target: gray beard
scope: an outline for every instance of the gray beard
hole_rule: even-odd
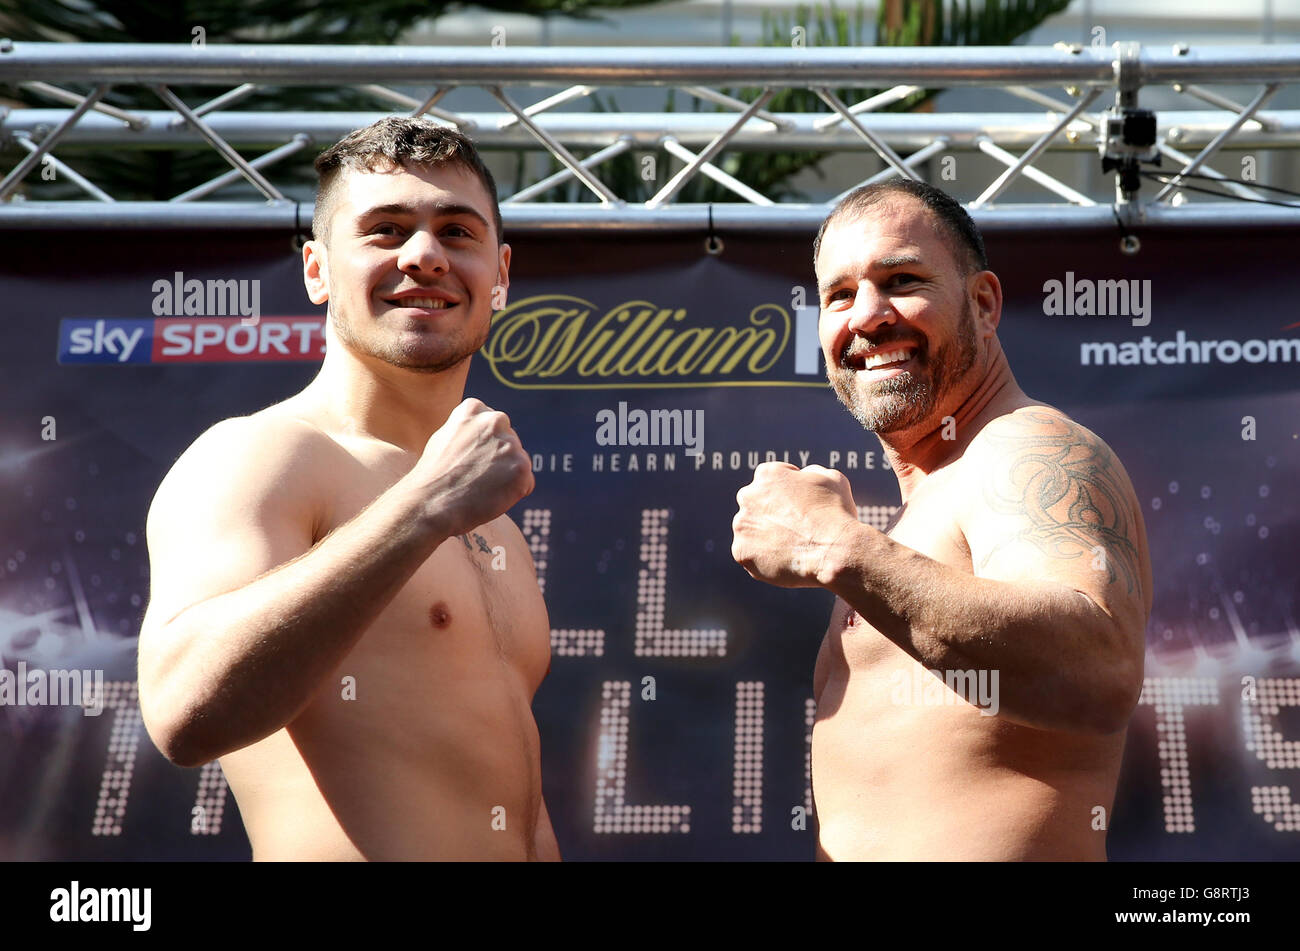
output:
[[[951,386],[973,366],[977,353],[973,310],[968,304],[959,327],[956,341],[940,347],[937,353],[919,358],[919,362],[932,369],[927,378],[909,371],[872,384],[867,392],[856,383],[859,372],[837,365],[827,367],[828,380],[842,403],[866,430],[877,433],[889,433],[909,428],[925,421]]]

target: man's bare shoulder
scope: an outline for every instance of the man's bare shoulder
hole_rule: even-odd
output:
[[[1127,486],[1128,478],[1117,456],[1100,436],[1055,407],[1045,404],[1035,404],[1021,407],[991,419],[972,438],[963,455],[968,485],[984,484],[986,478],[1006,474],[1008,468],[1027,462],[1050,469],[1055,465],[1085,460],[1087,464],[1114,470],[1114,474]]]
[[[963,528],[969,540],[977,574],[988,568],[1018,545],[1032,545],[1048,560],[1084,563],[1103,548],[1112,554],[1105,572],[1130,595],[1142,587],[1145,575],[1143,526],[1133,486],[1120,460],[1100,436],[1055,408],[1041,404],[1019,408],[989,422],[972,440],[963,460],[967,478],[962,481],[969,490],[963,514]]]
[[[1058,438],[1066,434],[1082,439],[1086,437],[1100,441],[1097,436],[1059,409],[1048,404],[1035,403],[1019,407],[989,420],[973,438],[969,448],[978,454],[1005,447],[1004,441],[1044,436]]]
[[[249,504],[265,503],[276,497],[281,503],[290,497],[302,502],[332,461],[336,461],[342,450],[322,429],[309,420],[286,409],[283,403],[252,414],[220,420],[197,437],[175,462],[158,488],[150,513],[179,504],[202,505],[205,500],[224,505],[236,500]]]

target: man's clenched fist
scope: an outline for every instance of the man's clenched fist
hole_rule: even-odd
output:
[[[535,483],[530,460],[505,413],[492,410],[478,399],[465,399],[452,411],[444,424],[431,437],[409,477],[416,482],[428,499],[428,510],[448,536],[465,533],[498,517],[533,490]]]
[[[852,525],[857,524],[857,512],[848,480],[841,472],[814,465],[801,470],[789,463],[769,462],[755,468],[753,481],[736,493],[739,509],[733,521],[732,557],[754,578],[782,587],[818,587],[818,574],[830,546]]]

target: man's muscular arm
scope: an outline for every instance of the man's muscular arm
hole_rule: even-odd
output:
[[[474,400],[460,405],[430,441],[417,465],[366,509],[313,546],[313,512],[308,508],[309,486],[340,450],[309,426],[292,421],[230,420],[211,429],[184,454],[159,488],[146,524],[152,569],[151,598],[138,642],[141,713],[151,736],[166,756],[180,765],[198,765],[262,739],[291,722],[418,567],[447,538],[495,517],[532,489],[531,469],[506,419]]]
[[[1139,548],[1141,526],[1132,490],[1112,454],[1092,433],[1052,413],[1037,412],[1002,418],[989,425],[967,451],[964,467],[982,482],[960,525],[971,549],[975,575],[937,562],[859,522],[846,479],[837,472],[783,469],[770,472],[768,479],[788,484],[770,487],[747,505],[743,495],[760,484],[743,489],[734,554],[753,576],[783,584],[824,586],[840,596],[872,625],[927,667],[941,670],[998,669],[1000,716],[1032,727],[1104,734],[1123,729],[1140,693],[1149,587]],[[779,538],[771,526],[781,524],[788,537]],[[781,548],[791,552],[782,566]]]

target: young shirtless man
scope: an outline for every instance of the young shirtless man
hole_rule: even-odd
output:
[[[462,395],[472,355],[485,343],[493,309],[503,306],[510,262],[491,176],[467,138],[422,120],[389,118],[347,136],[316,160],[321,179],[311,240],[304,248],[304,282],[313,303],[328,302],[326,354],[319,374],[303,391],[257,413],[216,423],[183,454],[159,487],[147,523],[153,590],[139,641],[139,703],[149,733],[171,761],[190,767],[219,758],[242,815],[256,859],[559,859],[542,793],[539,738],[529,705],[549,666],[549,624],[528,547],[505,512],[534,488],[529,460],[506,416]]]
[[[860,522],[847,478],[834,470],[767,462],[739,493],[732,555],[754,578],[782,587],[824,587],[838,595],[813,675],[817,712],[811,756],[820,859],[1105,859],[1105,840],[1129,717],[1139,698],[1152,585],[1144,526],[1131,484],[1120,462],[1096,435],[1019,389],[997,337],[1003,295],[997,277],[988,270],[981,238],[961,206],[930,185],[896,181],[852,192],[826,219],[814,250],[821,308],[820,336],[831,385],[850,412],[879,439],[900,486],[903,506],[884,533]]]

